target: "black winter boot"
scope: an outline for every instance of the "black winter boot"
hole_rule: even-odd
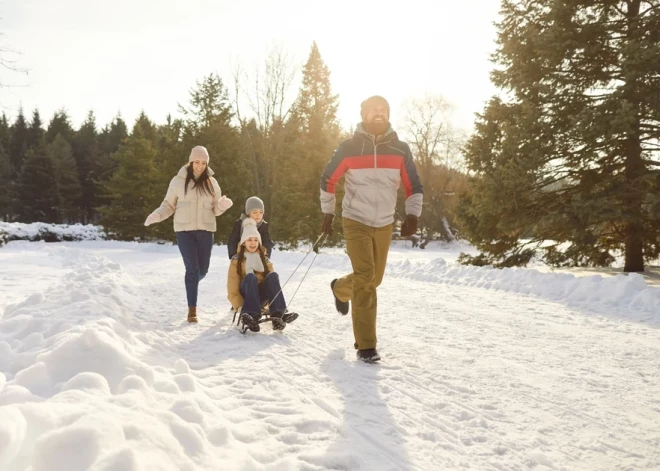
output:
[[[260,326],[258,322],[253,316],[248,313],[244,313],[240,315],[240,320],[244,325],[246,327],[251,331],[254,332],[259,332],[260,330]]]
[[[335,306],[337,311],[343,315],[344,315],[348,314],[350,306],[348,301],[344,302],[338,299],[334,294],[334,286],[337,280],[338,279],[335,279],[331,281],[331,289],[332,289],[335,302]]]
[[[377,362],[381,360],[380,356],[375,348],[371,349],[357,350],[357,355],[358,359],[366,363],[372,363]]]

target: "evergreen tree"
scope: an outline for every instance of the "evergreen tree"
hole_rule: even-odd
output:
[[[507,265],[525,264],[539,248],[547,262],[556,265],[608,265],[617,251],[625,253],[625,271],[644,271],[644,259],[655,259],[660,251],[660,213],[656,210],[660,181],[657,169],[660,120],[660,11],[651,0],[557,2],[553,0],[503,0],[498,33],[499,48],[493,58],[499,67],[492,74],[494,84],[509,92],[506,100],[493,98],[476,123],[476,132],[467,147],[467,163],[476,176],[457,210],[464,234],[484,253],[474,262]],[[555,242],[540,249],[541,242],[549,240]]]
[[[53,162],[42,143],[27,152],[25,161],[18,179],[17,192],[18,202],[17,211],[20,222],[28,223],[34,222],[57,223],[61,222],[60,213],[61,200],[58,189]]]
[[[94,208],[98,207],[99,192],[97,191],[96,180],[100,177],[101,169],[99,164],[98,137],[94,113],[90,111],[85,121],[75,135],[73,146],[74,157],[77,165],[82,193],[81,216],[81,221],[86,224],[91,222],[95,219],[96,215]]]
[[[21,107],[19,110],[18,115],[14,123],[11,127],[11,137],[9,151],[9,157],[11,166],[12,178],[16,178],[21,170],[23,163],[25,159],[25,155],[28,149],[28,127]]]
[[[314,41],[307,61],[303,68],[303,74],[302,85],[294,109],[294,113],[297,117],[302,130],[308,139],[328,139],[328,131],[332,139],[336,139],[340,131],[336,116],[338,105],[338,97],[332,93],[330,78],[330,70],[325,64],[316,43]],[[337,144],[333,141],[332,145]]]
[[[70,119],[67,113],[64,109],[56,111],[50,122],[45,134],[46,145],[54,141],[58,134],[62,136],[70,145],[73,145],[75,137],[75,132],[71,124]]]
[[[128,136],[128,127],[119,114],[111,123],[110,125],[103,128],[98,137],[99,149],[99,177],[100,181],[105,181],[109,179],[117,168],[116,161],[110,157],[117,152],[121,144]],[[104,205],[108,203],[101,198],[99,201],[100,205]]]
[[[28,149],[37,147],[45,145],[44,139],[45,133],[42,127],[42,123],[39,112],[36,108],[33,113],[32,120],[28,129],[28,137],[27,141]]]
[[[169,182],[176,175],[183,165],[188,164],[188,157],[190,150],[186,153],[182,146],[181,136],[183,127],[183,121],[176,119],[173,120],[169,114],[166,119],[166,124],[157,127],[157,158],[155,162],[156,170],[159,176],[156,190],[157,204],[160,204],[166,193]],[[150,226],[150,234],[161,240],[170,240],[174,242],[177,239],[170,223],[164,223]]]
[[[3,112],[0,118],[0,145],[4,150],[4,151],[8,153],[11,143],[11,129],[7,118],[5,113]]]
[[[59,134],[55,138],[52,143],[47,146],[47,154],[52,160],[57,184],[62,202],[60,208],[63,221],[67,223],[73,223],[77,221],[79,217],[82,193],[78,173],[76,162],[73,156],[72,148],[63,136]]]
[[[13,215],[12,202],[12,195],[11,191],[14,186],[14,181],[12,178],[12,168],[9,153],[11,142],[11,130],[5,113],[3,112],[0,118],[0,220],[9,221],[11,213]]]
[[[157,133],[157,127],[146,115],[143,110],[136,120],[132,130],[132,134],[138,133],[144,138],[156,143],[158,138]]]
[[[158,139],[158,150],[159,158],[156,164],[164,180],[175,175],[183,165],[187,163],[186,153],[182,146],[183,122],[168,115],[166,119],[166,124],[159,126],[157,131]]]
[[[13,182],[11,178],[11,167],[8,154],[0,143],[0,219],[6,222],[10,221],[9,217],[12,212],[12,206],[11,204],[12,200],[10,190],[12,186]]]
[[[121,144],[129,135],[126,123],[122,118],[121,115],[117,115],[110,124],[104,127],[98,136],[99,150],[101,154],[112,154],[118,151]]]
[[[240,134],[241,150],[247,157],[246,166],[249,170],[251,175],[251,185],[254,189],[255,194],[260,195],[266,206],[270,206],[270,194],[265,190],[267,186],[267,172],[269,169],[269,160],[262,149],[266,149],[265,137],[259,129],[256,120],[252,119],[241,126]]]
[[[233,115],[229,104],[228,93],[220,77],[216,74],[210,74],[201,81],[196,83],[196,87],[190,90],[190,100],[189,107],[179,106],[179,110],[186,118],[187,131],[193,134],[203,128],[207,128],[215,124],[229,125]]]
[[[107,205],[98,209],[101,215],[101,223],[107,232],[122,240],[144,239],[152,236],[154,230],[143,225],[145,219],[161,202],[165,194],[169,181],[164,184],[159,177],[158,172],[154,163],[157,156],[157,150],[152,141],[143,137],[141,127],[136,127],[133,134],[124,140],[118,152],[113,157],[118,163],[116,171],[108,181],[101,183],[104,198],[108,201]]]
[[[276,184],[273,191],[274,209],[277,219],[274,228],[276,233],[293,244],[299,240],[315,241],[319,234],[320,215],[319,204],[319,180],[324,167],[340,141],[341,130],[336,117],[338,102],[337,96],[332,93],[330,79],[330,71],[323,61],[317,45],[313,43],[309,57],[303,69],[302,85],[291,115],[285,126],[286,130],[284,135],[285,157],[275,171],[278,176],[277,181],[287,184]],[[339,239],[339,235],[334,235],[335,242]]]
[[[243,167],[247,173],[247,179],[243,184],[249,188],[249,194],[259,196],[264,202],[267,214],[268,221],[272,222],[277,219],[276,213],[279,205],[273,204],[273,192],[282,182],[277,180],[279,176],[277,169],[281,167],[283,157],[287,151],[285,145],[287,138],[285,134],[290,131],[285,126],[282,120],[272,115],[268,129],[259,124],[253,118],[241,127],[239,138],[239,152]]]

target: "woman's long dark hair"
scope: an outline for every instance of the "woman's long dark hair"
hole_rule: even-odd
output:
[[[241,245],[238,252],[239,256],[237,262],[237,271],[240,279],[242,276],[242,265],[245,259],[245,255],[246,249],[244,245]],[[265,248],[260,244],[257,250],[260,256],[262,263],[264,267],[264,276],[268,275],[269,271],[265,254]]]
[[[212,185],[210,181],[210,176],[208,170],[208,165],[197,180],[194,179],[194,175],[193,166],[191,162],[188,166],[184,189],[184,196],[187,192],[188,187],[190,180],[194,181],[193,189],[195,189],[200,193],[202,192],[214,196],[214,191]]]

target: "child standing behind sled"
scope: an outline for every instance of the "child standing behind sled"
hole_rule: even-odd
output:
[[[232,232],[229,238],[227,246],[228,248],[228,254],[230,261],[236,253],[241,238],[242,224],[246,218],[251,218],[255,221],[259,233],[261,237],[262,245],[266,250],[266,256],[270,259],[273,245],[269,232],[268,223],[263,219],[264,213],[264,204],[262,200],[256,196],[252,196],[246,200],[245,207],[245,213],[241,214],[240,218],[235,221]]]
[[[257,223],[251,218],[245,218],[242,223],[242,230],[236,253],[232,258],[229,268],[227,280],[227,287],[228,299],[236,311],[240,311],[240,321],[250,330],[257,333],[260,329],[259,320],[262,315],[261,311],[264,306],[269,305],[270,316],[274,330],[282,330],[290,323],[297,319],[298,314],[287,312],[286,303],[280,286],[279,277],[270,261],[266,256],[266,251],[262,244],[261,236],[257,228]]]

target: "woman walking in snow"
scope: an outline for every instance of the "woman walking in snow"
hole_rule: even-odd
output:
[[[247,218],[242,221],[241,237],[237,249],[237,253],[233,256],[228,270],[227,285],[228,298],[234,309],[241,312],[240,321],[250,330],[257,333],[260,329],[259,320],[262,315],[261,311],[268,303],[273,330],[283,330],[287,324],[296,320],[299,314],[287,312],[285,299],[280,286],[279,277],[267,256],[255,219]]]
[[[182,167],[171,181],[165,198],[160,206],[146,218],[145,226],[160,222],[174,214],[174,228],[177,238],[177,242],[185,267],[185,284],[188,306],[188,322],[197,322],[197,312],[198,284],[207,274],[209,267],[217,216],[221,215],[232,206],[232,201],[221,193],[220,186],[213,176],[214,172],[208,166],[210,158],[207,149],[202,146],[196,146],[191,151],[188,164]]]

